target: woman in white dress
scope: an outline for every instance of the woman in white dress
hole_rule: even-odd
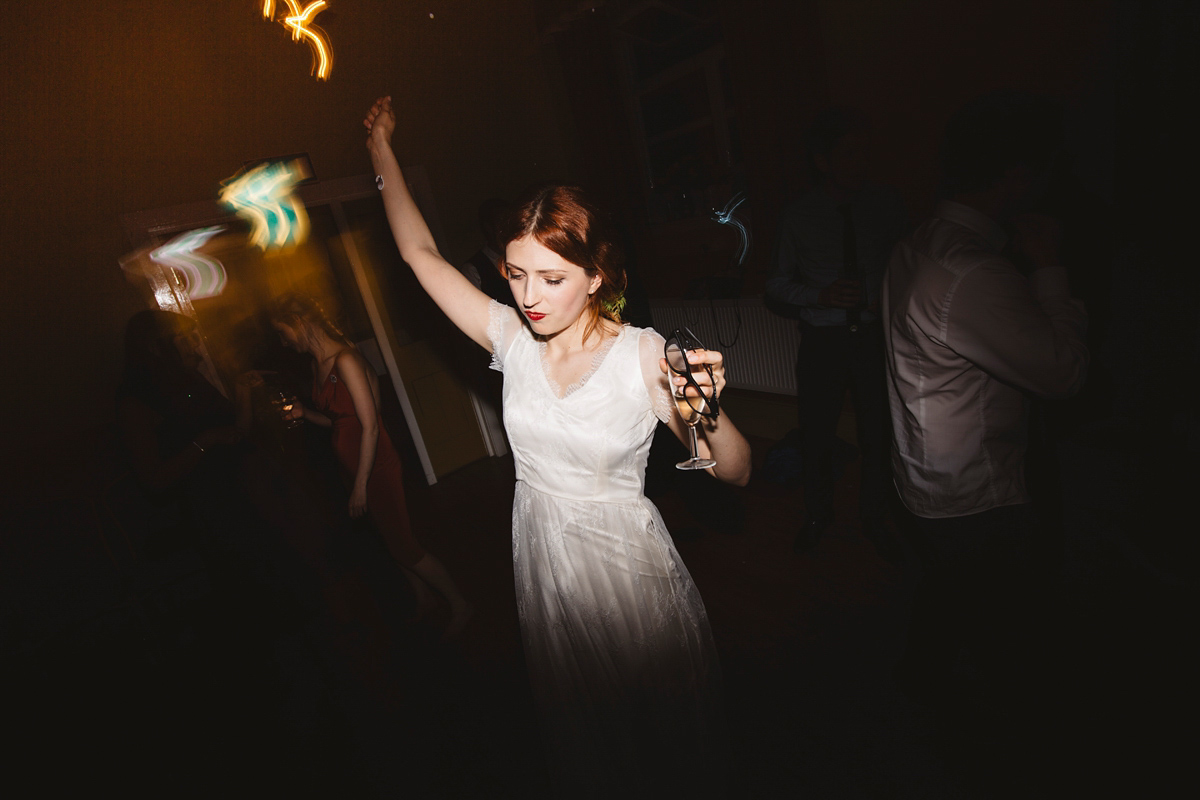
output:
[[[545,187],[523,198],[505,231],[503,269],[521,313],[493,301],[442,258],[406,185],[390,143],[395,121],[389,98],[380,98],[367,114],[368,146],[397,246],[428,294],[464,333],[493,354],[493,368],[504,372],[504,420],[514,455],[517,479],[513,511],[514,574],[526,659],[549,752],[555,794],[570,797],[694,793],[712,794],[723,758],[718,704],[719,668],[704,605],[657,511],[643,493],[645,466],[655,425],[660,419],[687,443],[687,428],[673,408],[670,379],[663,353],[664,339],[652,330],[622,326],[614,304],[626,285],[620,255],[600,216],[575,188]],[[750,474],[750,447],[725,414],[700,424],[698,452],[717,461],[709,472],[720,480],[744,486]],[[693,376],[708,395],[725,384],[721,353],[699,350],[692,356]]]

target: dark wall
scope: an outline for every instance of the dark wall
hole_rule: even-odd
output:
[[[937,176],[933,166],[941,133],[948,117],[970,98],[995,89],[1012,88],[1055,95],[1071,101],[1090,92],[1097,82],[1107,79],[1102,70],[1113,43],[1113,3],[1076,0],[977,0],[968,4],[951,0],[925,0],[919,3],[880,3],[869,0],[823,1],[820,5],[831,98],[869,111],[880,129],[880,162],[885,178],[904,190],[915,210],[924,214],[936,187]]]

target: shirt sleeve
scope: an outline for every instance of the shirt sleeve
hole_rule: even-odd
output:
[[[665,341],[663,337],[652,329],[644,329],[641,334],[639,345],[639,358],[641,365],[643,378],[654,415],[664,424],[668,423],[674,410],[674,405],[667,377],[660,368],[660,360],[663,356]]]
[[[1081,301],[1069,297],[1061,267],[1040,270],[1029,280],[1002,258],[996,257],[978,266],[963,277],[954,289],[946,323],[946,342],[949,347],[999,380],[1044,397],[1066,397],[1075,394],[1083,384],[1089,358],[1085,340],[1087,318]]]
[[[500,372],[504,372],[504,359],[517,335],[522,330],[523,325],[515,310],[492,299],[489,303],[489,322],[487,332],[491,347],[492,357],[490,368]]]
[[[794,307],[820,307],[819,298],[821,287],[807,283],[800,276],[799,262],[801,247],[797,230],[795,214],[787,214],[781,219],[779,232],[771,262],[771,272],[766,280],[765,289],[767,297],[775,302]]]

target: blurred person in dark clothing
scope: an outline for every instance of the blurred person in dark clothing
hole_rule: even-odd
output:
[[[899,191],[868,181],[872,130],[864,115],[851,109],[831,108],[819,114],[805,136],[816,185],[784,210],[773,258],[773,270],[766,283],[767,299],[779,312],[800,318],[801,337],[796,366],[802,448],[804,499],[807,516],[794,542],[797,552],[811,551],[824,531],[834,523],[832,459],[837,427],[847,387],[851,392],[862,459],[859,510],[863,533],[891,561],[899,556],[896,540],[884,523],[889,485],[887,406],[879,310],[880,286],[889,253],[907,227],[907,214]]]
[[[237,383],[237,404],[225,397],[201,372],[201,344],[195,323],[185,316],[161,310],[145,310],[131,317],[125,332],[125,367],[117,398],[118,434],[136,479],[154,495],[174,497],[184,508],[198,530],[198,542],[220,600],[232,603],[236,612],[292,613],[305,598],[308,575],[298,562],[293,544],[284,540],[307,528],[269,519],[288,503],[281,499],[289,484],[247,437],[252,423],[251,390],[258,377],[249,373]]]
[[[949,199],[938,204],[932,217],[894,250],[883,286],[883,314],[895,448],[892,462],[900,497],[913,514],[924,573],[915,598],[907,647],[895,674],[900,685],[919,699],[940,700],[963,688],[1000,708],[1031,685],[1045,640],[1038,631],[1046,615],[1053,546],[1039,530],[1025,479],[1030,398],[1071,397],[1083,383],[1088,360],[1085,310],[1071,295],[1060,259],[1057,222],[1029,212],[1040,193],[1057,144],[1055,105],[1038,98],[1002,91],[971,102],[948,125],[941,156]],[[970,672],[959,668],[965,655]]]

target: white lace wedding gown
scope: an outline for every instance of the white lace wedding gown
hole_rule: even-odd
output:
[[[719,667],[703,602],[654,505],[643,494],[645,467],[656,423],[674,412],[667,383],[658,366],[664,341],[654,330],[625,327],[602,348],[588,374],[566,390],[554,385],[543,367],[544,348],[513,309],[493,302],[489,329],[494,368],[504,372],[503,417],[514,456],[517,480],[513,511],[513,551],[516,592],[527,664],[550,755],[556,793],[562,796],[638,796],[640,792],[712,787],[721,749],[718,702]]]

